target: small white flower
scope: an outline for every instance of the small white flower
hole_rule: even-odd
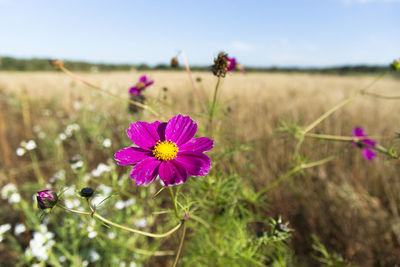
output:
[[[106,149],[107,148],[111,147],[112,143],[110,139],[108,138],[106,138],[105,140],[104,138],[103,145]]]
[[[76,162],[71,164],[71,168],[74,170],[77,170],[83,167],[83,161],[80,160]]]
[[[95,262],[99,260],[100,259],[100,255],[94,250],[90,250],[89,253],[90,258],[90,262]]]
[[[143,228],[147,226],[147,219],[145,218],[141,218],[143,219],[140,219],[136,221],[135,222],[135,226],[139,228]]]
[[[38,138],[41,139],[45,139],[46,137],[46,133],[44,132],[39,132],[38,134]]]
[[[21,197],[19,193],[17,191],[16,193],[12,193],[9,197],[8,202],[11,204],[15,203],[19,203],[21,199]]]
[[[83,264],[81,265],[85,267],[89,265],[89,262],[86,260],[85,259],[82,263]]]
[[[117,201],[115,204],[115,208],[120,209],[121,210],[125,208],[125,202],[121,200]]]
[[[53,177],[57,180],[65,180],[66,176],[66,171],[63,169],[60,170],[53,175]]]
[[[130,265],[128,266],[132,267],[136,267],[136,263],[134,262],[130,262]]]
[[[112,188],[103,184],[100,184],[97,188],[98,191],[103,192],[101,193],[107,196],[111,194],[112,192]]]
[[[24,148],[18,147],[20,148],[17,148],[16,152],[17,156],[23,156],[25,153],[26,152]]]
[[[5,225],[0,225],[0,242],[2,242],[3,238],[3,234],[10,230],[11,228],[11,224],[3,224]]]
[[[26,230],[26,228],[24,224],[22,223],[18,223],[17,225],[16,223],[14,230],[14,234],[17,236],[25,232]]]
[[[26,144],[26,150],[30,151],[36,148],[37,146],[34,140],[29,140]]]
[[[82,103],[77,101],[76,100],[73,104],[74,109],[76,110],[80,110],[82,107]]]
[[[66,134],[62,133],[60,135],[59,133],[58,139],[62,141],[66,140],[67,137]]]
[[[66,261],[66,257],[64,256],[60,256],[59,259],[60,262],[62,263]]]
[[[4,186],[3,187],[1,193],[2,199],[7,199],[9,195],[11,195],[13,193],[17,192],[17,188],[14,184],[10,183]]]
[[[136,204],[136,200],[132,198],[126,201],[125,202],[125,207],[128,207],[132,205]]]
[[[91,173],[93,177],[100,177],[104,172],[108,172],[111,171],[111,167],[103,163],[100,163],[97,167],[96,169],[92,170],[92,172]]]
[[[113,232],[109,232],[107,235],[110,239],[114,239],[116,236],[117,235]]]

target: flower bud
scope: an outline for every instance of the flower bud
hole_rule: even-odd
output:
[[[38,192],[38,196],[36,196],[37,200],[37,205],[39,209],[45,209],[54,207],[58,200],[58,196],[57,195],[54,191],[50,190],[45,190]]]
[[[93,189],[89,187],[87,187],[83,188],[80,192],[80,195],[83,197],[89,198],[93,196],[94,192],[94,190]]]
[[[177,68],[179,66],[179,62],[177,57],[173,57],[171,60],[170,64],[172,68]]]

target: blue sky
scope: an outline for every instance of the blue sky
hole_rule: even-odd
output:
[[[165,63],[180,50],[184,50],[191,65],[209,65],[216,54],[222,50],[237,58],[244,66],[328,66],[348,64],[386,64],[400,56],[400,0],[313,0],[274,1],[235,0],[193,1],[155,0],[143,1],[59,0],[55,1],[31,0],[0,0],[0,55],[23,57],[44,57],[112,63],[145,63],[152,64]]]

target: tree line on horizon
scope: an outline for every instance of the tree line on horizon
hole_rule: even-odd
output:
[[[345,66],[329,67],[312,67],[308,68],[294,67],[245,67],[245,72],[295,72],[318,73],[336,74],[359,73],[382,73],[387,71],[391,68],[389,66],[373,65],[343,65]],[[159,64],[154,66],[150,66],[146,64],[116,64],[94,63],[79,61],[65,61],[64,64],[67,68],[73,71],[94,72],[117,71],[124,71],[135,70],[139,71],[156,70],[185,70],[184,66],[172,67],[168,64]],[[56,71],[49,62],[51,59],[32,58],[28,59],[20,59],[12,57],[0,57],[0,71]],[[207,66],[191,66],[192,71],[209,71],[211,67]]]

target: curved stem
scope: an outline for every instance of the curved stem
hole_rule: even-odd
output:
[[[167,232],[162,234],[157,234],[146,232],[128,227],[111,221],[105,218],[97,213],[87,212],[70,209],[60,204],[56,205],[68,211],[79,214],[85,215],[89,215],[95,217],[103,222],[115,227],[131,232],[154,238],[161,238],[166,237],[170,235],[179,229],[183,222],[180,223],[176,226]]]
[[[361,141],[367,139],[391,139],[396,137],[394,136],[367,136],[363,137],[345,136],[341,136],[331,135],[321,134],[307,133],[303,136],[308,137],[318,139],[334,141],[352,142],[356,142]]]
[[[372,97],[384,99],[391,100],[395,100],[400,99],[400,96],[390,96],[382,95],[374,93],[368,92],[362,92],[363,95],[371,96]]]
[[[170,194],[171,200],[173,204],[175,214],[178,219],[180,219],[180,217],[179,217],[177,208],[174,194],[172,189],[170,186],[168,187]]]
[[[255,200],[268,191],[274,187],[287,178],[291,176],[301,170],[321,165],[326,163],[336,158],[336,155],[334,155],[314,162],[300,164],[287,172],[260,191],[259,192],[255,194],[254,199]]]
[[[218,91],[220,83],[221,77],[218,77],[218,78],[214,92],[213,100],[210,112],[209,121],[210,137],[212,137],[213,133],[213,123],[215,108],[217,100]]]
[[[59,66],[58,64],[58,68],[68,75],[74,79],[79,81],[88,86],[98,91],[100,91],[108,95],[116,98],[121,99],[139,107],[146,109],[156,116],[160,116],[160,114],[148,106],[136,101],[129,99],[127,99],[123,98],[116,94],[114,94],[106,90],[87,81],[81,77],[75,74],[66,68],[64,65],[60,64]]]
[[[153,256],[165,256],[174,255],[174,251],[152,251],[141,249],[135,247],[129,246],[128,245],[118,241],[114,239],[112,239],[105,234],[101,232],[97,233],[107,239],[108,239],[112,242],[133,252],[136,253],[144,255]]]
[[[184,226],[180,242],[178,250],[176,256],[175,260],[173,264],[173,267],[175,267],[177,264],[180,254],[182,250],[184,240],[186,232],[187,227],[185,226],[187,225],[185,221],[183,221]]]
[[[358,97],[364,94],[370,94],[365,91],[368,89],[381,79],[388,73],[386,72],[380,75],[364,88],[358,90],[354,95],[350,97],[345,99],[335,106],[323,114],[303,130],[303,134],[305,134],[308,132],[321,122],[328,117],[333,113],[345,105],[351,102],[357,98]]]

